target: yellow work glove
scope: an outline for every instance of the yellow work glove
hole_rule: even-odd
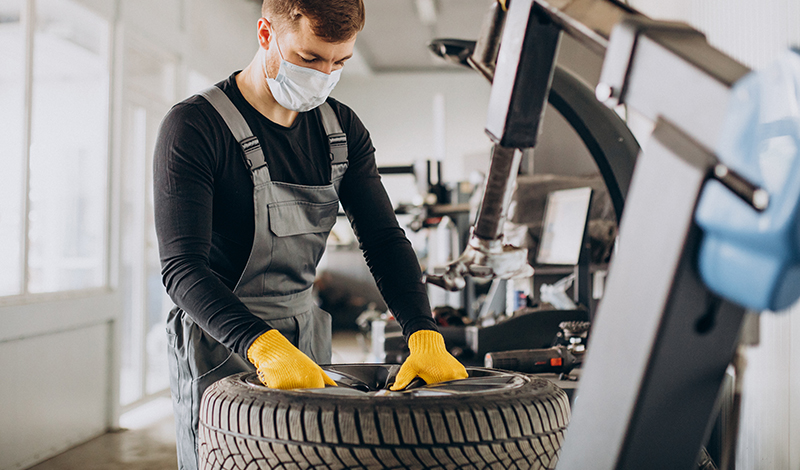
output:
[[[423,379],[427,384],[431,384],[450,380],[463,379],[468,377],[465,367],[447,351],[442,335],[436,331],[428,330],[419,330],[409,337],[408,345],[411,353],[402,366],[396,377],[395,384],[389,389],[394,391],[404,389],[417,376]]]
[[[335,382],[313,361],[305,354],[288,341],[279,331],[273,329],[259,336],[247,350],[247,359],[256,366],[259,378],[265,386],[278,389],[316,388],[323,388],[326,384],[336,386]]]

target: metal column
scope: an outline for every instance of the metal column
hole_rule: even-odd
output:
[[[604,297],[597,314],[571,423],[557,469],[691,469],[705,438],[725,371],[733,356],[744,310],[710,294],[697,276],[693,257],[699,236],[693,217],[696,200],[714,162],[713,157],[666,121],[659,121],[646,153],[640,157],[630,190],[620,230],[620,248],[615,257]]]

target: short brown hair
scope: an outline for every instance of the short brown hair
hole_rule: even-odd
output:
[[[280,28],[286,24],[294,28],[303,16],[308,17],[313,33],[319,37],[329,42],[337,43],[349,40],[364,27],[365,19],[365,12],[363,0],[264,0],[262,6],[262,16],[273,22],[277,22],[276,26]]]

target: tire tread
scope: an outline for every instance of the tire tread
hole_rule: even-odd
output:
[[[510,394],[499,399],[472,405],[458,402],[434,406],[371,404],[367,400],[362,404],[289,400],[262,396],[252,391],[245,392],[227,389],[218,382],[208,389],[203,398],[198,435],[198,447],[201,470],[249,470],[258,468],[285,469],[336,469],[551,469],[555,467],[570,415],[569,405],[565,392],[554,387],[551,394],[534,393],[532,398],[523,394]]]

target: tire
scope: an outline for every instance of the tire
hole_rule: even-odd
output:
[[[570,415],[569,402],[565,392],[547,380],[493,369],[467,368],[471,378],[428,386],[419,379],[403,392],[390,392],[386,389],[399,369],[399,365],[358,364],[324,366],[325,371],[340,385],[323,389],[287,391],[269,389],[260,384],[255,373],[238,374],[218,381],[204,393],[200,413],[198,452],[201,469],[435,469],[551,469],[555,467]]]

